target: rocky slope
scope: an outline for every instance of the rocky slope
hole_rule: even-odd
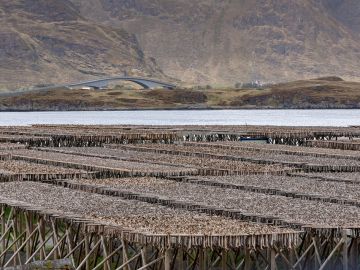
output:
[[[68,82],[110,75],[127,73],[132,75],[156,77],[160,79],[170,80],[166,75],[194,84],[211,84],[217,86],[233,85],[238,82],[246,82],[259,80],[263,82],[277,82],[316,77],[334,75],[353,80],[360,80],[360,0],[354,0],[150,0],[1,0],[0,5],[0,89],[22,87],[31,85]]]
[[[124,28],[138,37],[141,46],[147,55],[155,58],[164,72],[180,79],[196,83],[231,84],[255,80],[274,82],[329,75],[337,75],[358,80],[360,76],[360,0],[199,0],[195,1],[189,0],[72,0],[75,6],[79,8],[84,16],[108,25]]]
[[[135,36],[120,28],[115,28],[99,24],[89,20],[82,16],[76,6],[68,0],[55,1],[39,0],[0,0],[0,89],[23,87],[38,84],[69,82],[113,74],[121,74],[125,72],[135,75],[148,75],[161,78],[163,75],[153,59],[148,58],[141,49]]]
[[[352,31],[356,35],[360,38],[360,2],[356,0],[321,0],[322,5],[326,8],[329,13],[339,22]]]

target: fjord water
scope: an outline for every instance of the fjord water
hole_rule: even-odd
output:
[[[10,126],[40,124],[70,124],[93,125],[110,125],[121,124],[144,125],[275,125],[298,126],[339,126],[360,125],[360,110],[145,110],[143,111],[83,111],[61,112],[0,112],[0,126]]]

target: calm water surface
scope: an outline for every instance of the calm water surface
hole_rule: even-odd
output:
[[[242,125],[246,124],[251,125],[277,125],[300,126],[337,126],[360,125],[360,110],[179,110],[167,111],[155,110],[153,111],[105,111],[73,112],[0,112],[0,126],[17,125],[46,124],[85,124],[89,125],[100,124],[106,125],[121,124],[148,125]]]

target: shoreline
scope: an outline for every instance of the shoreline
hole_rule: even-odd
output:
[[[242,111],[240,110],[247,111],[263,111],[270,110],[277,111],[275,110],[284,111],[288,111],[295,110],[304,111],[313,110],[311,111],[320,110],[324,111],[343,110],[360,110],[360,107],[348,108],[215,108],[211,107],[209,108],[156,108],[122,109],[100,109],[102,110],[97,109],[81,110],[82,109],[76,110],[0,110],[0,113],[19,112],[122,112],[135,111],[133,112],[140,111],[208,111],[206,110],[213,111]]]

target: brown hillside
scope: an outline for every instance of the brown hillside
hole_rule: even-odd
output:
[[[143,0],[120,0],[116,1],[102,0],[72,0],[80,9],[84,16],[112,26],[119,26],[136,35],[146,54],[155,58],[163,70],[170,75],[186,81],[203,84],[208,83],[224,85],[233,85],[237,82],[246,82],[256,80],[271,82],[289,81],[301,78],[319,77],[334,74],[347,78],[359,80],[360,76],[360,4],[359,0],[249,0],[227,0],[223,1],[211,0],[157,0],[153,1]]]
[[[339,80],[335,80],[333,77],[326,80],[325,78],[303,81],[298,81],[280,84],[269,87],[266,91],[258,91],[258,92],[245,95],[239,99],[231,103],[231,106],[243,106],[261,108],[345,108],[360,108],[360,83],[356,82],[348,82]]]
[[[1,0],[0,6],[0,89],[10,87],[10,88],[23,87],[36,84],[43,84],[69,82],[113,74],[121,74],[126,73],[136,75],[147,75],[157,77],[163,77],[162,73],[153,60],[146,57],[141,49],[135,36],[120,28],[114,28],[91,22],[81,16],[76,6],[67,0],[56,1],[38,0]]]
[[[298,81],[274,85],[268,88],[262,89],[187,89],[166,90],[164,89],[148,90],[117,88],[107,90],[77,90],[61,89],[45,92],[29,92],[12,96],[1,96],[0,101],[0,110],[104,110],[127,109],[169,109],[192,108],[360,108],[360,83],[335,80],[322,78],[320,79]]]

